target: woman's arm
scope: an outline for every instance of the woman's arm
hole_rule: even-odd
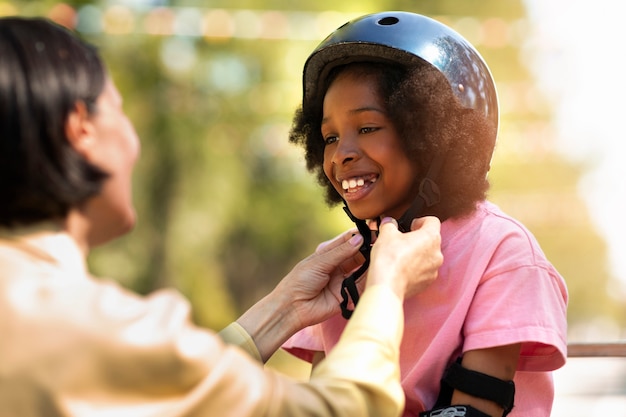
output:
[[[237,324],[249,334],[257,348],[261,359],[264,362],[291,336],[304,327],[321,322],[339,311],[339,290],[344,268],[352,269],[362,261],[357,253],[363,238],[351,230],[319,246],[315,253],[301,261],[281,281],[273,291],[254,305],[237,320]]]

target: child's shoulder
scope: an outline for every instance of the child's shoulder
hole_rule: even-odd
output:
[[[483,227],[495,228],[499,230],[524,234],[530,234],[529,229],[519,220],[504,211],[496,204],[490,201],[486,200],[477,204],[476,210],[471,216],[471,217],[475,223],[483,225]]]
[[[521,222],[505,212],[495,203],[488,201],[481,201],[477,205],[475,210],[465,216],[446,220],[442,225],[442,240],[458,240],[465,236],[465,238],[476,242],[485,240],[492,241],[500,241],[510,239],[521,240],[529,243],[534,246],[536,244],[534,236],[526,226]]]

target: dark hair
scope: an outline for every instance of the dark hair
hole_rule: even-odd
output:
[[[0,225],[10,227],[30,224],[50,219],[64,218],[70,209],[98,193],[107,174],[89,163],[73,149],[66,136],[65,127],[68,116],[79,102],[84,103],[90,115],[96,111],[95,104],[105,86],[106,70],[95,48],[79,39],[67,29],[42,18],[0,17],[0,199]]]
[[[333,205],[343,201],[323,172],[324,143],[321,133],[322,105],[325,92],[339,73],[347,71],[370,82],[374,82],[381,102],[398,131],[405,150],[417,169],[418,175],[415,181],[420,181],[426,174],[435,155],[445,152],[445,161],[436,181],[441,193],[441,202],[427,209],[421,215],[435,215],[442,220],[472,212],[477,202],[485,199],[489,186],[487,174],[495,143],[495,128],[477,111],[465,108],[458,101],[444,76],[435,68],[426,64],[408,68],[389,63],[369,62],[357,62],[335,67],[324,81],[318,99],[297,109],[289,136],[289,141],[304,147],[307,169],[315,174],[319,183],[325,188],[327,204]]]

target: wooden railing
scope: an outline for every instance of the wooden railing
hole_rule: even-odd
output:
[[[626,341],[619,341],[621,342],[598,343],[568,343],[568,357],[572,358],[579,357],[626,357]]]

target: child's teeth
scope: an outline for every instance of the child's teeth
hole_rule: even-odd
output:
[[[362,187],[365,185],[366,179],[365,179],[361,177],[360,178],[356,178],[346,179],[342,180],[341,185],[344,190],[348,190],[353,189],[357,187]],[[374,177],[366,181],[373,182],[375,182],[377,178],[375,177]]]

